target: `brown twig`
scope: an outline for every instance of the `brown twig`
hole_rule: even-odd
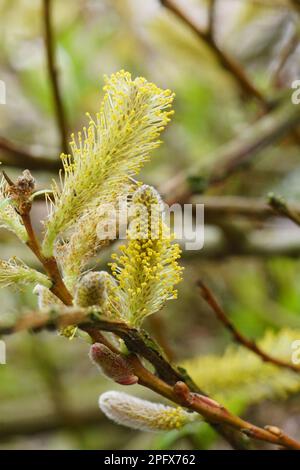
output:
[[[208,11],[208,22],[207,35],[213,39],[211,40],[215,40],[215,32],[216,14],[217,0],[210,0]]]
[[[173,0],[160,0],[162,5],[178,17],[197,35],[197,37],[206,43],[214,54],[223,68],[228,71],[235,80],[246,95],[256,99],[259,101],[265,110],[269,110],[270,105],[263,95],[251,82],[239,64],[219,47],[214,38],[211,34],[201,30],[186,14],[183,9],[176,5]]]
[[[57,122],[60,134],[61,147],[62,153],[68,154],[67,126],[66,117],[59,84],[57,67],[55,59],[55,49],[51,16],[52,13],[51,8],[51,0],[43,0],[43,16],[44,24],[45,42],[47,61],[48,72],[53,95],[54,104]]]
[[[280,75],[290,56],[293,54],[297,47],[299,43],[299,37],[297,29],[292,35],[287,43],[282,49],[278,56],[276,65],[274,68],[273,72],[272,81],[276,87],[280,87],[281,83],[280,82]]]
[[[292,3],[297,12],[300,13],[300,1],[298,0],[292,0]]]
[[[58,171],[61,166],[59,161],[57,159],[44,157],[33,152],[31,148],[27,147],[24,145],[20,145],[10,141],[4,137],[0,137],[0,150],[2,151],[1,160],[2,164],[6,165],[10,167],[23,168],[27,168],[30,170],[37,170]]]
[[[274,212],[291,220],[297,225],[300,226],[300,217],[299,213],[293,206],[289,205],[287,205],[283,198],[276,196],[272,193],[269,197],[269,205],[272,209]]]
[[[252,220],[264,221],[274,216],[274,210],[266,203],[264,199],[254,198],[248,198],[241,196],[206,196],[196,195],[191,197],[190,203],[197,204],[203,204],[205,212],[205,220],[218,225],[219,221],[225,218],[242,217]],[[294,210],[300,214],[300,205],[293,204]]]
[[[265,116],[255,123],[252,127],[247,129],[243,132],[241,137],[233,141],[221,148],[216,162],[221,162],[211,173],[209,177],[208,185],[213,185],[222,182],[238,170],[244,167],[252,161],[254,156],[259,152],[286,135],[300,124],[300,113],[296,106],[288,103]]]
[[[300,443],[287,436],[278,428],[269,426],[264,429],[256,426],[232,414],[220,404],[199,392],[192,392],[189,387],[184,381],[184,377],[180,378],[180,374],[173,370],[174,376],[167,381],[155,375],[143,366],[137,355],[132,354],[129,356],[125,356],[132,366],[134,373],[138,378],[140,384],[154,391],[176,403],[199,413],[209,422],[215,425],[228,426],[254,439],[282,446],[289,449],[300,450]],[[126,324],[111,322],[104,320],[95,320],[95,311],[87,313],[82,309],[77,311],[73,308],[73,314],[65,313],[56,317],[51,314],[42,313],[32,314],[24,317],[12,327],[0,329],[0,334],[5,334],[22,329],[29,329],[34,330],[49,327],[60,327],[69,324],[79,324],[83,329],[93,327],[114,333],[124,340],[130,351],[139,355],[150,361],[158,372],[157,362],[159,358],[159,368],[161,372],[163,358],[150,348],[151,355],[148,354],[149,347],[144,341],[137,330],[129,328]],[[166,363],[168,369],[170,365]]]
[[[66,287],[61,276],[55,257],[47,258],[42,254],[39,241],[38,241],[32,226],[31,219],[29,211],[28,213],[20,214],[28,235],[27,245],[37,257],[44,267],[46,272],[49,276],[52,282],[52,285],[50,289],[61,301],[67,305],[72,305],[73,301],[72,297],[70,293]]]
[[[159,189],[164,198],[169,205],[177,202],[182,204],[188,202],[192,195],[204,191],[212,186],[225,182],[229,177],[252,163],[259,152],[283,138],[295,129],[300,123],[300,107],[294,106],[290,102],[282,104],[271,112],[261,118],[250,127],[244,129],[239,136],[226,143],[211,154],[207,160],[212,161],[217,163],[211,168],[194,170],[191,177],[188,180],[185,172],[180,172],[167,182],[162,185]],[[197,175],[205,175],[200,177]]]
[[[113,349],[109,342],[102,334],[100,330],[114,332],[123,340],[130,351],[140,354],[151,363],[155,364],[157,374],[167,380],[167,383],[175,383],[179,380],[184,380],[183,376],[165,360],[153,341],[145,332],[144,335],[146,340],[135,330],[129,329],[124,323],[115,324],[113,330],[110,327],[110,323],[105,321],[93,323],[82,324],[86,321],[87,316],[85,312],[74,310],[71,315],[63,316],[58,320],[51,315],[45,322],[45,318],[43,314],[39,313],[23,317],[21,321],[15,326],[2,329],[0,334],[8,334],[18,330],[28,329],[34,331],[38,331],[46,326],[52,328],[62,328],[69,325],[81,324],[81,328],[89,334],[93,342],[100,342]],[[17,182],[16,184],[3,172],[14,198],[17,210],[22,219],[28,235],[28,240],[27,244],[43,265],[52,282],[51,291],[67,306],[71,306],[73,302],[72,297],[65,285],[62,278],[55,258],[45,258],[41,252],[40,245],[33,229],[30,216],[31,204],[30,196],[34,189],[34,181],[27,169],[23,174],[23,179],[26,178],[27,183],[30,182],[30,190],[25,195],[21,192]],[[228,431],[227,426],[220,424],[216,430],[230,443],[239,448],[243,445],[239,443],[239,437],[231,430]],[[189,384],[193,384],[190,378],[186,376]]]
[[[237,330],[237,329],[228,317],[223,309],[220,305],[211,291],[205,284],[201,279],[197,283],[200,289],[203,300],[204,299],[214,312],[219,320],[232,335],[236,342],[240,344],[257,355],[265,362],[267,362],[277,366],[287,368],[295,372],[300,372],[300,367],[283,360],[271,356],[262,350],[254,341],[250,340],[245,336]]]
[[[168,339],[167,338],[167,329],[165,324],[159,315],[154,315],[149,318],[149,324],[151,328],[152,333],[154,337],[165,352],[166,356],[170,362],[173,362],[175,358],[175,354],[169,343]]]
[[[34,180],[28,170],[24,170],[22,177],[18,178],[17,183],[14,183],[4,171],[3,174],[8,184],[9,191],[14,201],[15,209],[20,216],[28,236],[27,245],[35,255],[41,263],[52,282],[52,285],[50,289],[65,305],[72,305],[73,298],[65,285],[60,273],[56,259],[53,257],[47,258],[42,254],[40,244],[33,228],[30,215],[32,204],[31,196],[34,190]],[[20,178],[22,183],[20,186]]]

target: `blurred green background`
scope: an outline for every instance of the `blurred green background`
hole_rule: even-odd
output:
[[[164,143],[155,153],[140,178],[168,193],[168,183],[179,174],[191,179],[198,190],[203,178],[220,167],[220,150],[228,143],[243,140],[244,130],[255,125],[266,111],[256,99],[243,93],[232,75],[224,69],[210,46],[194,34],[189,27],[156,0],[52,0],[53,21],[60,86],[69,132],[79,130],[86,122],[85,111],[96,112],[99,106],[104,76],[123,68],[176,92],[175,117],[163,137]],[[202,277],[210,283],[238,328],[250,337],[260,338],[268,328],[277,331],[286,326],[300,330],[300,229],[287,219],[208,211],[204,250],[184,254],[185,275],[179,289],[179,300],[169,303],[161,313],[158,325],[179,361],[198,355],[222,354],[231,339],[201,299],[195,285],[197,278]],[[0,448],[53,449],[160,449],[226,448],[226,444],[203,423],[183,430],[157,435],[128,430],[109,422],[98,409],[97,402],[101,392],[117,387],[101,376],[88,359],[88,345],[78,339],[71,341],[52,333],[34,335],[21,333],[7,339],[7,365],[0,365]],[[0,159],[13,179],[27,166],[21,155],[10,164],[11,153],[1,146],[1,137],[37,156],[58,159],[60,143],[46,61],[43,26],[43,2],[39,0],[0,0],[0,79],[6,83],[6,105],[0,105]],[[218,0],[213,28],[220,48],[236,60],[267,101],[285,97],[289,102],[291,83],[300,77],[299,17],[296,2],[281,0]],[[205,195],[212,202],[227,201],[230,196],[247,199],[250,207],[255,201],[263,204],[269,192],[280,194],[293,203],[300,203],[300,183],[299,136],[286,134],[273,139],[258,152],[247,167],[234,173],[219,184],[207,187]],[[300,408],[299,395],[283,401],[267,401],[242,410],[245,416],[260,424],[273,421],[292,433],[300,430]],[[36,307],[36,299],[29,288],[19,292],[9,289],[0,290],[0,316]],[[209,0],[176,1],[196,25],[205,30],[211,5]],[[1,257],[18,256],[33,266],[37,265],[29,251],[6,232],[0,231]],[[39,189],[48,187],[55,173],[46,170],[42,164],[33,171]],[[38,228],[46,212],[43,202],[39,200],[34,207],[35,224]],[[156,400],[149,391],[134,385],[133,393]],[[202,194],[197,194],[192,201],[202,202]]]

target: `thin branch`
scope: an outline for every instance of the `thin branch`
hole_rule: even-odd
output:
[[[30,192],[26,191],[26,186],[24,191],[22,185],[20,189],[9,177],[4,171],[3,174],[9,186],[11,194],[13,194],[16,210],[20,216],[28,236],[27,245],[35,255],[41,263],[52,282],[52,285],[50,289],[65,305],[72,305],[73,299],[70,293],[65,285],[59,270],[59,268],[55,257],[46,258],[42,253],[39,241],[36,236],[32,223],[30,215],[32,204],[31,196],[34,189],[34,180],[27,169],[23,174],[27,171],[26,178],[30,178],[30,181],[33,187],[32,187]]]
[[[271,217],[274,217],[274,210],[266,203],[264,199],[254,198],[248,198],[240,196],[206,196],[196,195],[191,197],[190,203],[197,204],[203,204],[205,212],[205,220],[218,225],[220,221],[220,219],[236,217],[244,217],[251,220],[257,220],[262,221],[267,220]],[[300,214],[300,204],[294,204],[293,206],[294,210]]]
[[[187,384],[181,379],[175,381],[177,374],[176,370],[174,376],[167,381],[155,375],[143,366],[140,360],[134,353],[129,356],[126,356],[139,380],[140,384],[154,391],[176,403],[198,413],[211,423],[219,425],[226,425],[254,439],[282,446],[289,449],[300,450],[300,443],[284,434],[280,429],[273,426],[268,426],[264,429],[254,425],[232,414],[220,404],[199,392],[192,392]],[[13,327],[0,329],[0,334],[5,334],[22,329],[38,330],[48,327],[56,328],[72,324],[78,324],[84,329],[92,326],[101,330],[113,332],[123,339],[130,350],[149,360],[157,370],[157,359],[159,359],[159,369],[162,369],[161,365],[164,359],[147,345],[137,330],[129,328],[126,324],[110,322],[106,320],[95,320],[96,311],[70,309],[74,313],[66,313],[56,316],[52,313],[48,314],[46,312],[30,314],[22,318]],[[171,366],[166,362],[167,369],[172,370]],[[152,351],[149,358],[148,350]]]
[[[269,205],[273,210],[274,212],[291,220],[297,225],[300,226],[300,217],[299,212],[296,208],[291,205],[287,205],[287,204],[284,199],[273,194],[269,194]]]
[[[276,64],[273,71],[272,81],[273,83],[276,87],[280,87],[280,75],[287,62],[290,57],[295,51],[299,44],[299,35],[298,30],[294,31],[289,40],[282,49],[279,54],[277,60]]]
[[[210,0],[208,11],[208,22],[207,35],[209,35],[213,41],[215,37],[216,15],[217,0]]]
[[[283,105],[271,113],[263,117],[249,128],[245,129],[239,138],[224,145],[215,156],[217,165],[208,177],[208,186],[222,182],[238,170],[251,162],[256,154],[277,141],[281,139],[300,124],[300,111],[297,107],[289,103]]]
[[[39,243],[32,226],[30,215],[32,201],[30,197],[30,192],[26,195],[17,191],[18,187],[12,182],[8,176],[4,173],[11,190],[15,192],[17,208],[28,234],[29,239],[27,243],[30,248],[43,265],[52,282],[51,291],[67,306],[71,306],[73,302],[73,298],[66,287],[62,278],[55,257],[45,258],[42,254]],[[131,330],[124,324],[120,323],[116,328],[116,334],[123,339],[129,350],[140,354],[147,360],[154,365],[157,374],[173,384],[180,380],[186,380],[188,384],[194,386],[193,382],[188,376],[184,376],[170,364],[165,359],[162,353],[152,339],[145,332],[142,338],[137,330]],[[8,334],[20,329],[39,330],[45,326],[55,328],[58,326],[55,312],[50,312],[50,315],[46,321],[44,315],[38,314],[31,316],[23,318],[14,326],[2,329],[0,334]],[[90,322],[85,325],[81,325],[81,328],[88,333],[94,342],[99,341],[104,344],[108,344],[107,341],[98,330],[111,331],[109,322],[103,321],[100,328],[100,323],[92,324]],[[216,430],[230,443],[238,448],[242,448],[242,443],[239,444],[239,436],[225,425],[221,423]],[[65,326],[79,324],[86,320],[86,312],[82,312],[74,311],[73,316],[67,315],[67,319],[60,318],[61,328]],[[34,181],[30,174],[26,173],[26,177],[29,178],[32,184],[31,193],[34,189]],[[21,199],[18,205],[18,195]],[[92,319],[95,312],[92,309]],[[66,324],[62,324],[65,320]],[[198,390],[195,385],[195,390]]]
[[[61,166],[60,161],[54,158],[49,158],[38,155],[30,148],[25,145],[16,144],[3,137],[0,137],[0,149],[2,154],[0,159],[3,164],[10,167],[23,168],[27,168],[30,170],[37,170],[58,171]]]
[[[206,43],[214,54],[223,68],[228,71],[241,88],[246,94],[246,95],[256,99],[260,102],[264,109],[267,110],[270,108],[270,104],[263,95],[251,82],[239,64],[219,47],[212,36],[205,31],[202,31],[186,14],[183,9],[178,6],[173,0],[160,0],[162,5],[178,17],[197,35],[197,37]]]
[[[261,118],[254,124],[241,131],[239,136],[224,144],[210,155],[206,160],[217,163],[211,168],[194,170],[193,174],[187,179],[185,172],[181,172],[162,185],[159,189],[164,198],[169,205],[177,202],[182,204],[188,202],[192,194],[201,193],[212,186],[222,183],[227,180],[230,176],[254,162],[255,157],[263,150],[272,144],[282,139],[297,127],[300,123],[300,106],[294,106],[290,103],[285,103],[280,106]]]
[[[60,133],[61,149],[62,153],[68,154],[68,142],[67,138],[68,134],[66,117],[59,84],[57,66],[55,58],[55,48],[53,31],[51,15],[52,15],[52,4],[51,0],[43,0],[43,15],[45,39],[45,43],[46,51],[48,72],[51,85],[58,128]]]
[[[298,0],[292,0],[292,3],[297,12],[300,13],[300,1]]]
[[[220,305],[211,291],[205,284],[201,279],[197,283],[200,289],[203,300],[204,299],[214,312],[219,320],[232,335],[235,341],[261,358],[265,362],[267,362],[277,366],[289,369],[295,372],[300,372],[300,366],[295,365],[288,362],[271,356],[267,353],[262,350],[254,341],[250,340],[245,336],[241,333],[237,329],[228,317],[223,309]]]
[[[72,305],[72,297],[70,293],[66,287],[62,278],[55,257],[48,258],[44,257],[41,251],[40,244],[36,237],[35,233],[33,229],[29,211],[28,213],[20,214],[24,225],[28,234],[29,239],[28,240],[27,245],[40,261],[44,267],[46,272],[49,276],[52,282],[52,285],[50,289],[60,300],[67,305]]]

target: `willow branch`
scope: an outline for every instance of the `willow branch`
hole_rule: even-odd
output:
[[[211,40],[214,40],[215,34],[216,13],[217,1],[217,0],[210,0],[208,11],[208,22],[207,35],[213,39]]]
[[[57,66],[55,58],[55,50],[53,30],[51,17],[52,11],[51,9],[52,5],[51,0],[43,0],[43,15],[45,39],[45,43],[47,60],[48,73],[52,90],[57,123],[60,134],[61,147],[62,153],[68,154],[67,125],[65,112],[64,108],[59,84]]]
[[[36,256],[42,264],[46,272],[52,281],[52,285],[50,289],[65,305],[72,305],[72,297],[70,293],[66,287],[62,278],[55,257],[47,258],[42,254],[39,241],[38,241],[32,226],[31,218],[29,212],[25,212],[27,213],[20,214],[28,235],[27,245]]]
[[[232,175],[254,162],[256,156],[266,148],[287,136],[300,124],[300,106],[295,106],[288,102],[282,104],[250,126],[244,129],[238,136],[222,146],[211,154],[207,160],[217,163],[211,168],[204,168],[194,169],[191,177],[187,178],[185,172],[179,173],[165,183],[159,188],[161,193],[168,204],[188,202],[192,195],[201,192],[213,186],[224,182]]]
[[[215,154],[215,161],[219,162],[216,167],[209,176],[208,181],[208,185],[216,184],[225,180],[231,175],[249,163],[257,154],[270,145],[281,139],[300,124],[300,112],[299,107],[295,106],[290,103],[285,103],[277,109],[263,117],[249,128],[242,132],[241,137],[226,144]]]
[[[3,137],[0,137],[1,162],[5,165],[10,167],[23,168],[27,168],[30,170],[38,170],[57,171],[61,167],[60,163],[57,159],[44,157],[35,153],[31,148],[24,145],[17,144]]]
[[[264,199],[256,198],[249,198],[241,196],[206,196],[196,195],[191,197],[190,203],[195,204],[203,204],[205,211],[205,219],[207,222],[211,222],[217,225],[220,220],[225,218],[242,217],[252,220],[264,221],[274,216],[274,211]],[[293,210],[300,214],[300,204],[293,204]]]
[[[271,356],[262,350],[254,341],[250,340],[240,332],[238,330],[231,321],[228,317],[223,309],[220,305],[211,291],[205,284],[201,279],[197,283],[200,289],[202,297],[212,309],[218,319],[232,335],[235,341],[258,356],[265,362],[267,362],[277,366],[289,369],[295,372],[300,372],[300,367],[283,360]]]
[[[3,170],[3,174],[8,184],[10,193],[14,201],[15,209],[21,218],[27,233],[28,237],[26,244],[36,256],[43,266],[46,272],[52,281],[52,285],[50,289],[65,305],[72,305],[72,297],[65,285],[60,273],[56,259],[53,257],[48,258],[42,254],[40,244],[33,228],[30,215],[32,204],[32,194],[34,190],[34,180],[29,171],[25,170],[22,177],[24,180],[20,188],[17,181],[15,184]]]
[[[236,82],[246,95],[258,100],[265,109],[269,109],[270,105],[259,90],[253,85],[239,64],[219,47],[214,38],[211,34],[201,30],[186,14],[183,9],[178,6],[173,0],[160,0],[163,6],[174,14],[190,28],[195,33],[197,37],[208,45],[211,51],[212,51],[222,67],[229,72]]]
[[[276,213],[289,219],[295,223],[296,225],[300,226],[300,217],[299,212],[296,208],[291,205],[288,205],[284,200],[284,199],[273,194],[272,193],[269,197],[269,205],[273,210]]]
[[[73,309],[58,314],[42,312],[29,314],[17,321],[15,325],[8,328],[0,328],[0,334],[7,334],[24,329],[34,331],[38,331],[43,328],[54,328],[77,324],[83,329],[93,327],[105,331],[109,331],[114,333],[124,340],[130,351],[149,360],[160,373],[167,371],[171,373],[167,381],[153,374],[143,366],[134,353],[128,358],[141,385],[145,386],[176,403],[199,413],[209,422],[215,425],[228,426],[254,439],[282,446],[291,449],[300,449],[300,443],[287,436],[278,428],[272,427],[260,428],[232,414],[220,404],[200,393],[191,391],[189,386],[180,378],[180,374],[168,364],[162,368],[163,358],[146,344],[138,331],[130,328],[125,324],[98,319],[95,310]],[[150,349],[150,355],[145,351]]]
[[[299,14],[300,12],[300,1],[298,0],[292,0],[292,3],[295,9]]]

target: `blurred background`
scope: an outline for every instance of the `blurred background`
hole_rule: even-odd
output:
[[[177,361],[182,362],[195,356],[215,355],[221,357],[232,340],[199,296],[195,283],[199,277],[206,280],[218,296],[236,326],[249,337],[260,339],[268,329],[275,332],[287,327],[300,332],[300,228],[287,218],[278,216],[268,205],[267,198],[270,192],[283,196],[287,202],[300,210],[300,105],[291,105],[292,83],[300,77],[300,3],[296,0],[177,0],[160,2],[156,0],[0,0],[0,79],[6,84],[6,104],[0,104],[0,161],[12,179],[29,167],[37,181],[38,189],[47,188],[59,169],[59,154],[66,148],[69,134],[86,124],[86,110],[94,114],[99,107],[104,76],[123,68],[176,92],[175,117],[163,137],[164,143],[155,153],[139,178],[159,188],[168,202],[205,202],[205,245],[203,250],[183,253],[184,279],[179,288],[179,299],[168,304],[149,328],[174,354]],[[107,420],[97,406],[99,393],[117,387],[101,376],[88,359],[88,345],[79,339],[70,341],[53,333],[30,334],[20,333],[5,339],[7,347],[7,365],[0,365],[0,449],[162,449],[227,448],[227,444],[205,424],[194,425],[182,430],[158,435],[128,430]],[[258,400],[251,406],[241,405],[238,392],[230,397],[231,408],[259,424],[276,423],[295,436],[300,433],[300,414],[299,387],[291,397]],[[36,298],[29,287],[21,292],[6,288],[0,291],[0,316],[36,307]],[[30,253],[10,233],[0,230],[1,259],[17,256],[32,266],[40,268]],[[39,229],[47,211],[42,200],[36,203],[33,210],[35,226]],[[133,394],[157,400],[149,391],[134,385]]]

